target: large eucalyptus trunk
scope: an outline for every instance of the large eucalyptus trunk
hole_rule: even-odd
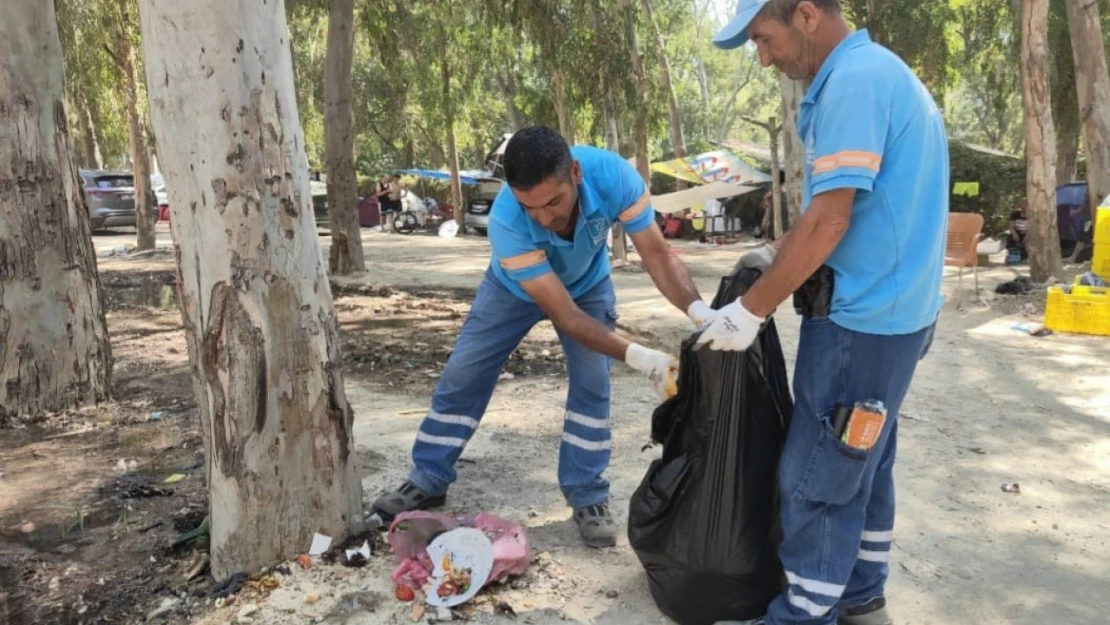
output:
[[[1055,204],[1055,141],[1048,74],[1049,59],[1047,29],[1047,21],[1049,0],[1024,0],[1022,15],[1022,27],[1021,66],[1027,170],[1027,190],[1029,226],[1026,246],[1028,251],[1032,278],[1038,282],[1063,276]]]
[[[357,211],[357,182],[354,161],[354,138],[352,100],[352,67],[354,51],[354,0],[331,0],[331,10],[329,15],[325,74],[324,111],[328,215],[331,240],[329,270],[332,275],[343,275],[366,270],[362,244],[359,217]]]
[[[171,198],[172,226],[181,292],[181,306],[205,447],[211,507],[211,562],[213,578],[224,579],[238,571],[254,571],[305,552],[315,531],[343,540],[361,516],[361,488],[354,472],[352,413],[342,386],[337,319],[314,224],[304,139],[298,118],[284,5],[281,0],[260,3],[250,0],[140,1],[152,119],[160,140],[162,163]]]
[[[1076,83],[1090,196],[1094,205],[1110,195],[1110,78],[1102,32],[1098,3],[1090,0],[1068,0],[1066,4],[1074,54]]]
[[[7,0],[0,2],[0,420],[22,414],[34,414],[101,402],[109,396],[112,362],[87,209],[73,163],[73,151],[66,124],[63,60],[53,1]]]

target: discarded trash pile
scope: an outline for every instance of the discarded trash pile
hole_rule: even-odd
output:
[[[397,598],[408,601],[421,599],[432,606],[453,607],[469,601],[485,586],[513,575],[523,574],[531,562],[530,546],[523,528],[519,525],[488,514],[459,519],[441,514],[425,512],[410,512],[399,514],[390,527],[388,539],[399,564],[391,576],[397,588]]]

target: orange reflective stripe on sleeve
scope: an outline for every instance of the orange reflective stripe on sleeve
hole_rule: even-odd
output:
[[[618,219],[622,222],[628,222],[633,220],[641,214],[651,203],[650,191],[645,191],[645,193],[631,206],[620,214]]]
[[[861,151],[843,151],[832,155],[815,159],[813,167],[813,176],[831,172],[841,168],[862,168],[878,172],[883,158],[876,153]]]
[[[535,250],[530,252],[507,258],[501,259],[500,264],[502,268],[508,271],[521,270],[541,264],[546,261],[546,253],[542,250]]]

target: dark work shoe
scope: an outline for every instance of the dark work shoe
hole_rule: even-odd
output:
[[[587,546],[599,548],[616,546],[617,526],[609,510],[608,502],[596,505],[575,509],[574,514],[574,519]]]
[[[840,611],[838,625],[893,625],[893,621],[886,609],[885,597],[877,597],[862,605]]]
[[[419,488],[409,481],[405,481],[397,490],[384,493],[374,501],[372,508],[372,512],[379,514],[384,522],[391,522],[399,513],[419,510],[425,510],[442,506],[446,501],[446,495],[432,496]]]

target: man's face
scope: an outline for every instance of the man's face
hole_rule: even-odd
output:
[[[551,176],[527,190],[512,188],[514,196],[530,217],[546,229],[562,234],[570,227],[578,200],[578,187],[582,178],[580,163],[573,161],[570,176]]]
[[[795,11],[789,23],[785,24],[774,17],[757,15],[748,26],[749,39],[756,45],[762,64],[766,67],[773,65],[792,80],[800,80],[812,78],[816,69],[813,65],[812,38],[815,27],[812,5],[803,3]]]

